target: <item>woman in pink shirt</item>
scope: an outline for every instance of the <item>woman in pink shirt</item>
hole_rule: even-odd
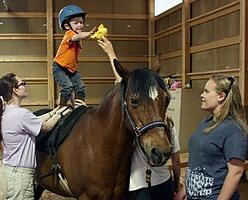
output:
[[[34,199],[33,182],[33,178],[36,165],[35,146],[35,138],[41,131],[46,132],[50,131],[54,127],[61,117],[61,113],[65,114],[71,111],[63,107],[59,109],[55,109],[44,115],[37,117],[30,111],[21,107],[22,100],[28,96],[26,83],[13,73],[10,73],[0,78],[0,119],[1,123],[0,132],[0,141],[2,141],[3,147],[3,156],[4,172],[7,179],[7,193],[5,199],[10,200],[28,200]]]

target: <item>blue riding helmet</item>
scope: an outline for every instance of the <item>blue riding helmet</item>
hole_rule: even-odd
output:
[[[75,5],[70,5],[66,6],[60,10],[58,17],[59,21],[59,25],[60,29],[65,30],[65,29],[64,25],[66,21],[72,19],[74,17],[80,16],[84,18],[87,13],[81,8]]]

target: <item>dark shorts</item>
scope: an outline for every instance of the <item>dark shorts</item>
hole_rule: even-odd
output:
[[[153,186],[150,188],[143,188],[138,190],[132,191],[129,192],[129,196],[128,200],[173,200],[173,184],[172,179],[169,179],[169,180],[161,184],[154,186]]]

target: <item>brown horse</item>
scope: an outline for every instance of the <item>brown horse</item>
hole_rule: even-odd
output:
[[[132,145],[137,142],[135,145],[139,145],[147,159],[148,164],[155,166],[160,166],[166,163],[170,156],[171,152],[171,147],[169,135],[169,126],[164,122],[165,112],[170,100],[170,96],[162,78],[156,73],[146,69],[137,69],[132,72],[123,69],[116,59],[114,63],[117,71],[123,79],[122,83],[117,85],[109,92],[98,106],[89,109],[81,116],[73,127],[69,135],[65,141],[59,148],[57,154],[57,159],[64,176],[66,177],[71,194],[64,190],[57,182],[57,178],[50,176],[40,179],[38,178],[49,173],[52,165],[52,158],[48,155],[37,151],[37,181],[40,186],[53,192],[65,196],[70,196],[82,200],[120,200],[124,199],[128,191],[130,163],[132,154]]]

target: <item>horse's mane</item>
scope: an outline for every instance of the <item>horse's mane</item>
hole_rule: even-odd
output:
[[[149,97],[149,91],[151,87],[155,87],[158,86],[164,90],[169,95],[168,90],[167,92],[166,86],[162,78],[156,73],[150,70],[143,68],[138,68],[133,71],[130,77],[130,89],[133,93],[137,95],[142,99],[147,100]]]
[[[148,100],[150,98],[149,95],[149,91],[151,87],[159,87],[166,93],[167,99],[168,104],[169,104],[170,100],[170,95],[169,91],[168,91],[165,83],[161,76],[157,73],[145,68],[138,68],[132,71],[131,72],[129,78],[130,82],[129,83],[129,88],[132,92],[134,95],[138,95],[140,99],[144,100]],[[113,92],[113,90],[117,89],[117,87],[114,87],[106,93],[102,99],[100,103],[100,104],[104,103],[106,98],[112,98]],[[166,107],[169,105],[164,105]],[[126,80],[121,80],[124,81]]]
[[[108,90],[104,96],[102,98],[99,104],[100,105],[101,105],[105,102],[106,104],[106,99],[108,98],[112,99],[110,98],[113,98],[114,92],[112,91],[117,90],[118,86],[117,88],[117,85],[116,85],[114,86],[109,90]],[[107,103],[108,105],[108,102]]]

